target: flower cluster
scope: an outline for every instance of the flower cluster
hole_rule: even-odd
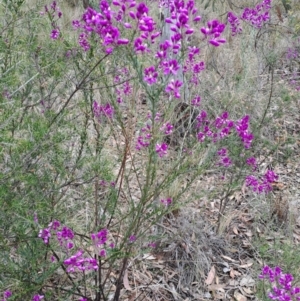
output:
[[[74,234],[72,230],[69,228],[65,226],[60,229],[60,222],[56,220],[55,220],[49,224],[47,228],[40,230],[38,237],[42,238],[45,244],[48,244],[51,236],[51,231],[56,231],[56,237],[59,243],[64,249],[69,250],[73,248],[74,244],[72,240],[74,238]]]
[[[197,9],[194,1],[188,1],[186,2],[177,0],[173,0],[168,2],[169,7],[170,11],[170,17],[166,18],[165,21],[168,24],[170,24],[170,28],[173,33],[170,40],[167,44],[164,45],[165,48],[170,48],[174,54],[177,54],[181,48],[181,41],[186,37],[190,36],[194,33],[194,29],[191,27],[191,23],[196,23],[202,19],[197,13]]]
[[[105,257],[106,255],[106,250],[102,248],[107,241],[108,230],[107,229],[103,229],[97,233],[93,233],[91,234],[91,238],[93,242],[96,249],[97,250],[99,251],[99,255],[102,257]]]
[[[183,84],[182,81],[175,77],[181,68],[179,62],[174,58],[174,54],[178,54],[182,46],[182,41],[188,39],[194,33],[193,24],[195,24],[202,19],[197,13],[197,9],[193,0],[185,2],[184,1],[172,0],[161,4],[168,7],[170,11],[170,16],[165,19],[165,21],[170,27],[172,33],[169,39],[164,41],[159,45],[159,49],[156,53],[156,56],[159,60],[159,66],[161,69],[164,76],[171,76],[171,77],[165,89],[165,92],[176,98],[180,98],[180,90]],[[184,65],[183,72],[190,71],[193,79],[189,82],[198,83],[197,75],[204,69],[204,64],[193,59],[201,51],[196,47],[189,47],[189,55],[187,61]]]
[[[92,258],[87,258],[83,256],[84,252],[83,250],[80,250],[72,256],[65,260],[64,259],[64,264],[68,266],[66,270],[69,273],[79,272],[91,270],[97,270],[98,268],[98,264],[96,259]]]
[[[165,157],[163,156],[167,155],[168,145],[165,143],[160,143],[162,144],[157,143],[156,146],[155,150],[156,152],[159,156],[160,157]]]
[[[234,36],[242,32],[242,28],[240,27],[240,23],[239,19],[234,13],[230,12],[229,12],[227,16],[227,19],[230,25],[230,29],[231,29],[232,36]]]
[[[171,80],[167,86],[166,85],[165,92],[173,96],[178,99],[180,98],[180,89],[183,84],[181,81],[172,79]]]
[[[254,138],[253,134],[249,132],[249,123],[250,119],[249,115],[245,115],[245,116],[236,122],[236,130],[243,143],[245,148],[248,149],[249,149]]]
[[[165,135],[170,135],[173,131],[173,127],[174,129],[173,125],[168,122],[164,124],[163,125],[160,129]]]
[[[246,185],[252,187],[252,188],[254,192],[263,193],[267,193],[272,190],[272,186],[271,184],[278,179],[278,175],[275,174],[272,170],[268,170],[265,174],[262,179],[257,178],[256,176],[252,175],[246,177]]]
[[[150,145],[151,137],[152,139],[151,129],[152,129],[150,125],[148,123],[145,127],[141,129],[141,134],[138,136],[136,144],[136,150],[140,150],[144,148],[146,148]]]
[[[270,282],[272,287],[272,291],[267,295],[271,300],[288,301],[293,301],[300,300],[300,287],[295,287],[292,283],[294,279],[292,275],[283,273],[280,267],[272,268],[268,266],[263,266],[262,272],[259,276],[260,279],[264,279]]]
[[[50,10],[46,4],[45,7],[45,12],[40,13],[43,15],[46,13],[48,16],[51,22],[52,30],[50,36],[50,38],[54,40],[58,39],[60,32],[59,26],[57,24],[57,20],[61,18],[62,17],[62,13],[57,5],[57,2],[55,1],[54,0],[50,6]],[[58,19],[55,18],[57,17]]]
[[[68,251],[68,250],[72,249],[74,245],[73,241],[74,235],[73,231],[69,228],[65,226],[64,226],[60,229],[61,225],[59,221],[55,220],[49,224],[46,228],[40,230],[39,233],[38,237],[42,238],[45,244],[48,244],[51,237],[51,232],[55,231],[57,240],[62,248]]]
[[[257,165],[256,159],[253,157],[251,157],[246,160],[246,164],[252,167],[252,171],[253,171],[257,170],[258,166]]]
[[[263,0],[262,2],[255,6],[255,8],[245,8],[241,16],[241,19],[245,20],[245,21],[250,23],[253,27],[257,28],[261,28],[265,22],[269,21],[270,19],[270,14],[269,12],[271,8],[271,0]]]
[[[144,80],[148,85],[152,85],[156,83],[157,82],[158,74],[154,66],[150,66],[149,68],[145,68],[144,71]]]
[[[197,85],[199,83],[198,76],[205,68],[205,63],[202,61],[198,61],[197,58],[200,53],[200,49],[199,48],[195,46],[191,47],[189,45],[188,50],[188,55],[185,64],[183,68],[183,72],[185,73],[189,72],[192,76],[189,82],[195,85]]]
[[[120,68],[116,71],[118,72],[116,76],[114,78],[114,82],[116,85],[116,86],[115,90],[117,95],[117,100],[116,98],[117,103],[123,103],[124,99],[132,93],[132,88],[129,81],[130,75],[130,74],[129,70],[125,67],[124,68]]]
[[[201,97],[199,96],[197,96],[193,98],[191,102],[192,105],[196,107],[200,106],[201,101]]]
[[[135,149],[140,150],[149,146],[152,137],[151,130],[152,132],[152,127],[148,124],[143,128],[141,130],[141,134],[138,136]],[[168,144],[167,144],[163,142],[161,143],[157,143],[155,146],[155,152],[160,156],[158,157],[163,157],[168,154],[167,153],[168,149]],[[160,131],[165,135],[170,135],[173,131],[173,125],[168,122],[166,123],[165,123],[160,127]],[[154,122],[160,122],[161,120],[161,115],[158,111],[155,116],[154,118]],[[147,118],[151,120],[152,116],[150,112],[147,116]]]
[[[61,231],[57,231],[56,234],[57,240],[59,241],[60,245],[61,246],[68,250],[72,249],[74,245],[73,241],[74,235],[73,231],[69,228],[65,226],[63,227],[62,227]]]
[[[225,43],[226,41],[226,39],[219,36],[222,34],[225,28],[225,24],[221,23],[217,20],[211,20],[213,21],[208,21],[207,26],[208,27],[203,27],[202,26],[201,31],[205,36],[205,37],[209,38],[209,43],[214,46],[217,47],[221,44]]]
[[[98,120],[100,123],[103,117],[105,117],[111,119],[113,118],[114,112],[114,108],[108,103],[107,103],[104,105],[99,105],[97,101],[94,101],[93,104],[93,111],[94,115]]]
[[[208,120],[207,112],[203,110],[200,113],[196,118],[197,122],[196,128],[202,130],[197,133],[197,139],[201,142],[202,142],[207,138],[211,138],[213,142],[216,142],[224,138],[230,134],[231,130],[234,126],[234,121],[233,121],[228,118],[229,116],[228,112],[224,112],[213,121]]]
[[[217,153],[219,157],[218,165],[226,167],[229,167],[232,163],[231,159],[229,158],[227,152],[228,154],[228,150],[225,148],[221,148],[223,149],[220,149]]]
[[[115,46],[118,45],[125,45],[129,43],[129,40],[120,37],[120,31],[113,23],[115,13],[112,11],[108,2],[104,0],[102,0],[99,5],[100,9],[100,13],[90,7],[89,6],[83,15],[82,21],[73,21],[73,27],[82,31],[79,36],[79,43],[83,50],[86,51],[90,49],[90,44],[88,40],[91,35],[94,34],[99,37],[99,41],[100,41],[105,52],[108,54],[112,53]]]
[[[12,292],[9,290],[5,290],[7,291],[4,291],[3,295],[3,299],[0,301],[6,301],[12,296]]]
[[[48,227],[45,228],[40,230],[38,236],[38,237],[42,238],[45,244],[48,244],[51,237],[51,231],[55,231],[59,229],[60,225],[60,222],[56,220],[55,220],[49,224]]]
[[[136,12],[131,11],[130,10],[129,15],[132,19],[137,20],[138,24],[138,28],[140,31],[140,36],[135,39],[134,42],[134,48],[136,53],[142,53],[149,52],[148,44],[153,44],[155,40],[160,34],[156,29],[156,24],[153,19],[153,18],[148,15],[148,10],[149,10],[145,3],[141,2],[136,8]]]

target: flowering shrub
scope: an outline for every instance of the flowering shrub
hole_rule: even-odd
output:
[[[300,300],[300,287],[294,286],[293,283],[294,277],[290,274],[284,274],[279,266],[272,268],[268,266],[264,266],[260,275],[259,276],[260,279],[265,280],[269,283],[271,287],[271,291],[268,293],[268,297],[272,300],[289,301],[293,301]]]
[[[259,160],[255,155],[255,141],[259,140],[259,133],[253,123],[260,122],[250,114],[234,107],[221,105],[216,112],[207,100],[202,83],[207,69],[202,50],[226,47],[226,31],[231,29],[232,36],[242,32],[240,20],[260,29],[269,19],[271,2],[266,0],[252,9],[246,9],[240,18],[232,12],[228,14],[229,29],[217,19],[210,20],[202,27],[195,1],[170,1],[169,6],[162,0],[159,5],[170,12],[162,24],[170,28],[170,37],[163,40],[159,24],[146,3],[129,0],[100,0],[99,9],[88,7],[79,20],[74,20],[72,24],[77,35],[76,44],[61,25],[62,13],[55,1],[43,8],[43,13],[38,18],[33,9],[27,13],[29,27],[19,33],[13,20],[21,20],[24,13],[18,0],[16,6],[7,5],[8,17],[12,19],[1,30],[1,67],[3,78],[1,84],[1,159],[1,204],[3,208],[0,228],[3,229],[5,257],[10,260],[11,278],[19,280],[20,288],[4,291],[3,300],[16,299],[29,300],[56,299],[58,290],[62,300],[108,300],[111,279],[115,278],[114,300],[118,300],[129,258],[138,251],[140,240],[145,240],[144,249],[157,248],[160,237],[149,234],[149,230],[174,206],[178,206],[195,179],[212,167],[222,172],[226,194],[234,185],[246,185],[256,193],[268,193],[278,177],[271,169],[262,175]],[[169,188],[188,174],[191,179],[179,192]],[[195,33],[200,33],[203,39],[192,47],[188,42]],[[169,141],[179,132],[181,140],[177,150]],[[145,94],[147,113],[142,112],[139,96]],[[46,27],[48,40],[41,42],[40,35]],[[180,103],[184,103],[182,112],[174,112]],[[207,88],[213,96],[214,84]],[[27,277],[29,264],[33,278]],[[12,286],[5,280],[5,289]],[[13,257],[8,251],[13,246]],[[160,200],[158,207],[154,199]]]

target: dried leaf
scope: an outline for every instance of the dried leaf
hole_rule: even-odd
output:
[[[230,269],[230,277],[233,278],[235,277],[235,271],[232,269]]]
[[[252,237],[253,235],[251,230],[249,230],[246,232],[245,233],[248,237]]]
[[[225,292],[224,287],[226,286],[223,284],[211,284],[213,285],[209,285],[208,288],[209,291],[218,291]]]
[[[228,260],[232,262],[239,262],[227,256],[223,255],[220,256],[223,257],[223,258]]]
[[[208,285],[212,284],[213,281],[215,277],[215,273],[216,271],[214,266],[212,266],[210,272],[209,272],[206,280],[205,281],[206,284]]]
[[[234,298],[238,301],[247,301],[247,297],[246,297],[241,294],[236,290],[234,293]]]
[[[239,285],[239,281],[232,279],[230,279],[228,284],[230,285],[228,286],[238,286]]]
[[[254,293],[254,292],[251,288],[247,287],[240,287],[241,292],[245,295],[249,297],[251,297]]]
[[[143,259],[151,260],[155,260],[157,258],[151,254],[144,254],[143,257]]]
[[[253,264],[253,262],[249,262],[251,263],[244,264],[239,266],[239,268],[247,268],[252,266]]]
[[[253,286],[255,285],[255,281],[254,280],[251,276],[245,276],[245,277],[241,279],[240,284],[242,286]]]
[[[128,277],[128,270],[126,269],[124,273],[123,282],[123,286],[124,284],[125,289],[130,291],[132,290],[129,284]]]
[[[239,234],[238,230],[236,226],[233,226],[232,231],[233,229],[233,231],[237,236]]]

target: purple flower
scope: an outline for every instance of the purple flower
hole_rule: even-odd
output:
[[[254,192],[263,193],[267,193],[272,190],[272,186],[271,184],[279,177],[272,171],[268,170],[264,176],[262,180],[259,179],[252,175],[246,177],[246,185],[252,187],[252,188]],[[281,273],[275,269],[275,272],[277,273]]]
[[[203,132],[199,132],[197,135],[197,138],[199,142],[203,142],[204,141],[206,137],[204,133]]]
[[[152,67],[146,68],[144,70],[144,81],[148,83],[150,85],[152,85],[156,83],[157,81],[158,73],[156,71],[154,66],[150,66]]]
[[[222,34],[225,28],[225,24],[221,23],[217,20],[212,20],[207,22],[208,27],[203,27],[201,28],[201,32],[207,37],[209,38],[209,43],[214,46],[217,47],[221,44],[225,43],[227,41],[223,38],[220,38],[221,32]]]
[[[166,92],[170,94],[172,93],[173,94],[175,98],[180,98],[180,94],[179,91],[183,83],[181,81],[172,79],[169,83],[165,89]]]
[[[137,238],[136,237],[135,235],[130,235],[129,240],[130,244],[131,243],[135,242]]]
[[[58,39],[58,38],[60,34],[59,28],[55,28],[57,29],[54,29],[51,31],[50,38],[54,40]]]
[[[250,119],[249,115],[245,115],[244,117],[236,122],[236,130],[238,133],[246,149],[250,148],[252,142],[254,138],[253,133],[252,135],[249,131],[249,119]]]
[[[111,119],[113,118],[114,112],[114,108],[108,103],[107,103],[104,105],[99,105],[97,101],[94,101],[93,104],[93,111],[96,118],[101,122],[102,118],[105,117]],[[127,90],[126,91],[127,93]]]
[[[145,43],[144,42],[142,38],[139,37],[135,39],[134,44],[134,48],[136,53],[140,52],[143,53],[148,52],[149,50],[147,44]]]
[[[217,153],[217,154],[220,156],[218,164],[223,166],[225,167],[229,167],[232,163],[231,159],[227,156],[227,149],[225,148],[220,149]]]
[[[268,266],[264,266],[260,275],[259,276],[260,279],[264,279],[270,282],[270,286],[272,287],[272,291],[268,293],[268,297],[273,300],[284,300],[282,301],[289,300],[300,300],[299,295],[297,296],[295,295],[300,293],[300,287],[294,287],[292,283],[294,279],[291,274],[284,274],[280,268],[280,267],[271,268]]]
[[[41,295],[34,295],[32,299],[32,301],[39,301],[43,299],[45,297]]]
[[[38,237],[42,238],[45,244],[48,244],[49,242],[50,236],[51,238],[51,233],[49,228],[44,228],[46,229],[41,229],[39,232]]]
[[[227,16],[228,21],[230,25],[232,36],[234,36],[242,32],[242,28],[240,26],[240,22],[238,17],[231,12],[229,12]]]
[[[225,148],[220,149],[217,153],[218,155],[222,157],[226,156],[227,152],[227,149]]]
[[[172,133],[173,131],[173,127],[174,129],[173,125],[168,122],[168,123],[163,124],[163,126],[159,129],[163,132],[164,132],[165,135],[168,135]]]
[[[163,205],[167,207],[168,206],[172,203],[172,199],[170,198],[166,198],[168,199],[162,199],[161,202]]]
[[[156,248],[156,243],[154,242],[150,242],[148,245],[148,247],[152,248]]]
[[[8,301],[6,300],[12,296],[12,292],[10,290],[6,290],[5,292],[4,290],[3,297],[5,297],[1,300],[4,301]]]
[[[163,157],[163,156],[167,155],[168,145],[166,143],[158,144],[160,143],[156,144],[156,150],[155,148],[157,155],[158,153],[159,157]]]
[[[53,1],[51,5],[49,6],[55,11],[57,5],[56,1]]]
[[[197,63],[193,64],[193,65],[192,69],[193,73],[198,74],[205,69],[205,63],[203,62],[199,62],[201,63]]]
[[[60,226],[60,222],[56,220],[54,220],[50,223],[49,223],[48,227],[52,230],[57,230]]]
[[[228,157],[224,157],[220,160],[220,164],[224,166],[225,167],[229,167],[232,163],[231,159]]]
[[[201,98],[200,96],[196,96],[193,100],[192,98],[191,104],[194,106],[200,106]]]
[[[97,233],[93,233],[91,234],[91,238],[96,246],[98,247],[103,245],[105,244],[107,240],[108,231],[107,229],[103,229]]]
[[[253,171],[255,171],[257,168],[257,163],[255,158],[253,157],[251,157],[246,160],[247,165],[251,166]]]
[[[8,298],[12,296],[12,292],[9,290],[8,290],[4,292],[4,298]]]
[[[130,40],[122,38],[117,40],[117,45],[126,45],[130,42],[128,41]]]
[[[275,182],[278,178],[278,175],[271,170],[268,170],[265,175],[265,177],[264,175],[266,181],[269,183]]]
[[[86,271],[91,270],[97,270],[98,268],[97,260],[93,258],[86,258],[83,256],[84,252],[85,251],[79,250],[78,252],[64,261],[64,264],[68,266],[67,268],[67,272],[70,273]]]
[[[79,36],[79,41],[78,39],[79,44],[83,49],[84,51],[88,51],[90,49],[90,45],[87,39],[87,35],[85,33],[81,33]]]
[[[164,75],[169,75],[170,73],[174,75],[176,75],[178,70],[179,70],[179,65],[177,61],[178,60],[173,59],[168,61],[162,62],[162,66],[164,71]]]
[[[74,245],[74,244],[72,241],[73,237],[74,239],[74,234],[72,230],[69,228],[65,226],[64,226],[61,231],[57,231],[56,234],[58,240],[61,246],[65,247],[68,250],[72,249]]]
[[[139,19],[144,15],[147,15],[148,11],[148,8],[145,3],[141,2],[137,7],[137,9],[136,18]]]
[[[106,257],[107,253],[105,249],[101,249],[103,250],[100,250],[99,255],[101,257]]]
[[[257,28],[261,28],[265,22],[269,21],[270,17],[269,11],[271,7],[270,2],[271,4],[271,0],[263,0],[262,2],[258,4],[255,8],[245,8],[242,14],[241,19],[242,19],[249,23],[254,27]]]
[[[136,144],[136,150],[141,150],[142,148],[146,148],[150,145],[150,141],[152,137],[151,132],[151,127],[152,126],[148,125],[147,126],[141,129],[141,134],[142,135],[138,136]]]
[[[73,28],[76,29],[80,28],[81,26],[80,22],[77,20],[73,20],[72,23]]]

